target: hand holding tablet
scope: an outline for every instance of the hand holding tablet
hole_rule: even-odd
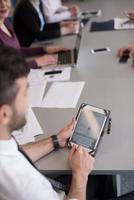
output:
[[[90,154],[93,155],[94,155],[97,149],[101,136],[103,135],[104,129],[110,114],[110,111],[106,110],[96,107],[86,104],[82,104],[80,108],[76,117],[76,125],[73,132],[72,136],[69,141],[69,144],[72,146],[74,144],[80,145],[87,149]]]

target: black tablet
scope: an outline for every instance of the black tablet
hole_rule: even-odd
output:
[[[108,117],[109,119],[110,111],[90,105],[86,104],[82,104],[78,112],[76,119],[76,125],[74,129],[74,131],[71,138],[70,137],[69,144],[72,146],[74,144],[80,145],[87,149],[89,153],[91,153],[93,156],[95,153],[101,137],[103,133]]]

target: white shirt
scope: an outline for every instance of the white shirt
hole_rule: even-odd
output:
[[[42,31],[44,27],[45,23],[44,18],[42,14],[39,6],[40,4],[39,0],[31,0],[32,5],[33,5],[37,12],[40,20],[41,25],[40,26],[40,31]]]
[[[56,193],[47,179],[36,170],[18,150],[17,145],[14,139],[12,138],[13,139],[2,141],[0,139],[0,200],[53,200],[63,200],[65,196],[63,192],[59,193]]]
[[[69,10],[68,11],[68,7],[62,5],[61,0],[42,0],[43,6],[44,14],[46,18],[46,21],[50,23],[55,22],[57,22],[71,18],[71,14]]]

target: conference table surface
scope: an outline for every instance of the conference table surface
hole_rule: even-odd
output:
[[[102,21],[111,19],[118,16],[123,17],[123,10],[132,10],[134,7],[134,3],[130,0],[96,0],[80,2],[81,7],[92,10],[102,9],[102,15],[97,18],[92,18],[83,31],[78,60],[76,68],[72,68],[71,77],[70,81],[85,81],[85,85],[77,105],[75,109],[34,108],[34,111],[40,124],[44,131],[44,136],[47,137],[58,132],[63,127],[74,117],[76,116],[80,104],[84,102],[89,104],[108,109],[111,111],[112,125],[110,134],[105,134],[102,138],[97,152],[95,158],[96,160],[94,169],[92,173],[95,174],[109,174],[134,173],[134,70],[131,59],[129,59],[127,64],[121,64],[116,54],[118,48],[133,41],[134,35],[134,30],[114,31],[90,32],[88,31],[92,21]],[[66,148],[53,152],[36,162],[36,166],[41,170],[42,170],[46,173],[61,173],[66,174],[71,172],[68,160],[68,148]],[[76,36],[68,36],[60,39],[52,40],[56,43],[68,47],[75,43]],[[93,54],[89,51],[92,49],[104,47],[108,47],[112,50],[109,52]],[[60,98],[65,98],[61,96]]]

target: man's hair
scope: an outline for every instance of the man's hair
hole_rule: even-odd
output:
[[[24,58],[21,53],[16,50],[12,48],[1,46],[0,47],[0,106],[4,105],[5,104],[10,104],[14,101],[18,91],[18,87],[16,85],[16,80],[23,77],[27,77],[28,74],[30,69],[29,68]]]

